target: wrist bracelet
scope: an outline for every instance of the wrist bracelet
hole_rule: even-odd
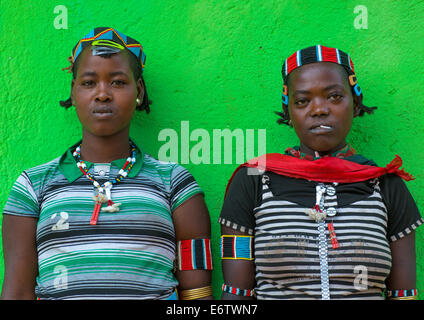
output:
[[[211,286],[208,286],[199,288],[183,290],[180,293],[181,300],[192,300],[204,298],[210,296],[212,296],[212,290]]]
[[[408,297],[394,297],[388,299],[390,300],[418,300],[418,297],[416,296],[410,296]]]
[[[222,290],[224,292],[240,296],[245,296],[249,297],[254,296],[254,289],[246,289],[234,288],[225,284],[223,284]]]
[[[418,294],[417,289],[410,289],[408,290],[387,290],[386,293],[386,297],[391,300],[415,300],[418,298]]]

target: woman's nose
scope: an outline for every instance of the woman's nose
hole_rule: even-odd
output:
[[[317,98],[316,98],[311,101],[311,116],[321,116],[328,115],[329,113],[329,109],[326,103],[325,99]]]
[[[97,87],[96,98],[95,96],[96,101],[103,102],[107,102],[112,100],[112,96],[111,94],[109,85],[101,82],[102,83],[99,83]]]

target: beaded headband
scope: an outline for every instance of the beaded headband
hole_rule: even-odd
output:
[[[141,65],[143,71],[144,68],[146,56],[145,56],[142,45],[134,39],[112,28],[104,27],[93,28],[93,30],[82,38],[72,50],[71,63],[75,63],[75,62],[79,55],[87,46],[92,45],[97,47],[97,52],[107,53],[109,48],[109,53],[115,53],[126,49],[136,56],[137,59]]]
[[[358,86],[353,63],[349,55],[341,50],[320,45],[316,45],[299,50],[292,54],[285,60],[282,68],[283,82],[283,93],[282,95],[283,105],[288,105],[288,93],[287,82],[289,74],[294,70],[306,64],[321,62],[332,62],[341,65],[346,71],[348,73],[349,83],[357,96],[361,96],[362,94],[360,87]]]

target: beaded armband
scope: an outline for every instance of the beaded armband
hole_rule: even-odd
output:
[[[177,256],[178,268],[180,271],[191,270],[213,270],[212,262],[211,249],[210,239],[191,239],[189,240],[182,240],[177,242]]]
[[[221,259],[235,259],[250,260],[254,260],[253,255],[253,236],[231,235],[222,235],[221,238]]]
[[[222,288],[223,292],[229,293],[234,295],[250,297],[254,296],[254,289],[246,289],[234,288],[225,284],[224,283]]]
[[[417,289],[410,289],[408,290],[387,290],[386,293],[387,298],[391,300],[415,300],[418,298],[418,294]]]

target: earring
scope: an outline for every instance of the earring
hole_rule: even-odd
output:
[[[140,106],[142,102],[140,98],[137,98],[136,101],[136,106]]]

